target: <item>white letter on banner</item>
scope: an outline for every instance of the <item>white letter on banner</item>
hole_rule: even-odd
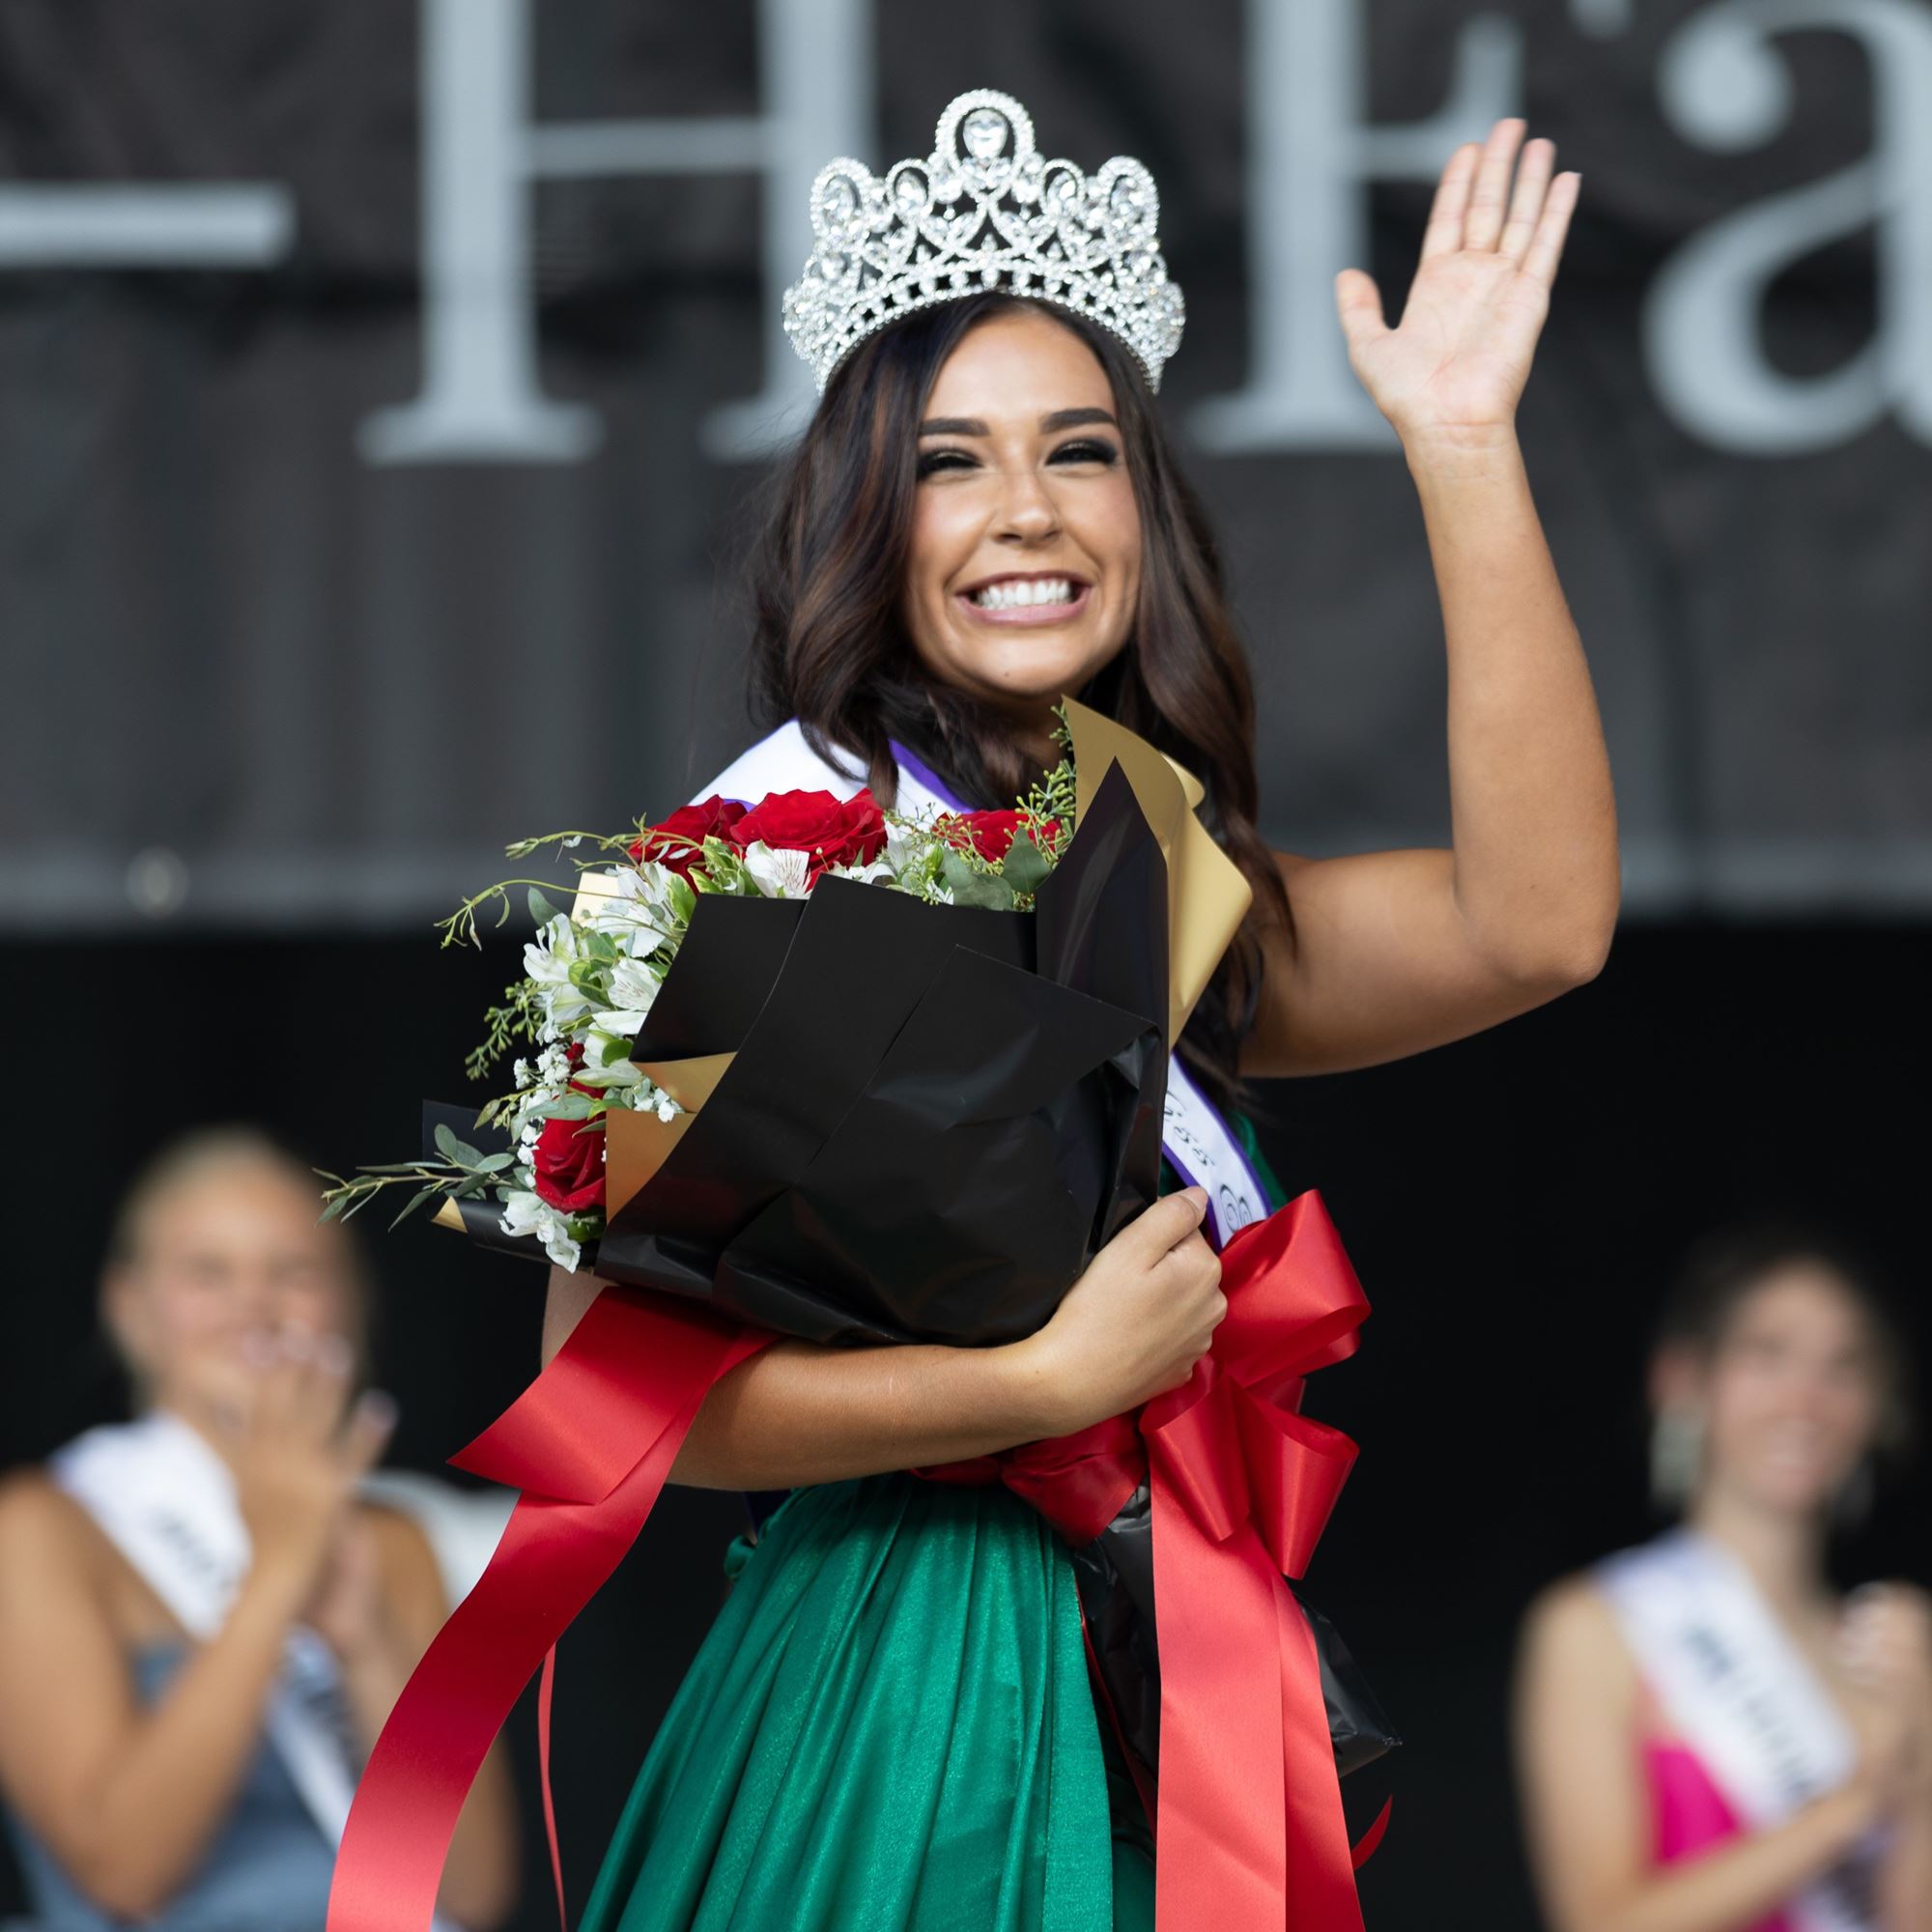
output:
[[[0,269],[267,269],[288,255],[296,230],[295,205],[289,189],[277,184],[203,183],[163,185],[36,182],[0,184]]]
[[[580,461],[596,447],[602,428],[593,410],[546,398],[539,382],[530,262],[530,193],[533,181],[638,174],[746,171],[764,175],[765,377],[759,395],[714,411],[705,430],[714,455],[755,455],[782,439],[810,407],[810,374],[791,352],[780,323],[780,295],[811,251],[808,192],[815,169],[834,153],[870,153],[871,0],[758,0],[760,91],[770,109],[755,115],[540,123],[530,121],[530,14],[528,0],[421,0],[423,365],[420,393],[407,404],[375,412],[360,428],[362,452],[375,464]]]
[[[1334,307],[1333,278],[1345,267],[1369,267],[1368,185],[1379,179],[1435,179],[1456,145],[1485,136],[1492,122],[1514,110],[1520,96],[1520,33],[1514,23],[1495,14],[1471,17],[1458,37],[1454,80],[1445,105],[1429,120],[1391,127],[1367,123],[1364,0],[1250,0],[1246,79],[1250,265],[1250,381],[1242,390],[1201,402],[1191,417],[1195,435],[1207,449],[1235,453],[1314,448],[1394,448],[1393,434],[1350,369]]]
[[[1840,444],[1874,425],[1889,411],[1920,440],[1932,440],[1932,15],[1907,0],[1726,0],[1689,19],[1665,47],[1659,71],[1662,108],[1680,132],[1709,149],[1735,151],[1768,142],[1787,126],[1793,106],[1789,72],[1772,43],[1777,34],[1831,29],[1861,41],[1874,75],[1874,148],[1868,158],[1799,188],[1770,196],[1691,235],[1662,266],[1646,299],[1644,344],[1651,378],[1663,405],[1683,427],[1719,447],[1761,456],[1789,454]],[[1788,265],[1829,242],[1876,225],[1878,324],[1874,339],[1829,375],[1802,378],[1779,373],[1765,357],[1759,324],[1768,287]]]

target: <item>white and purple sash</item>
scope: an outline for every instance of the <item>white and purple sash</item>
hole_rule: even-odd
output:
[[[1776,1827],[1811,1800],[1843,1784],[1855,1769],[1855,1742],[1831,1693],[1778,1622],[1742,1564],[1710,1538],[1686,1527],[1607,1559],[1595,1572],[1596,1585],[1609,1602],[1643,1680],[1742,1822],[1753,1832]],[[1877,1932],[1871,1888],[1876,1843],[1784,1905],[1784,1915],[1800,1932]]]
[[[1217,1247],[1268,1211],[1266,1192],[1233,1129],[1178,1061],[1170,1055],[1162,1147],[1185,1184],[1199,1184],[1207,1190],[1210,1230]],[[749,804],[776,792],[797,789],[827,790],[842,801],[866,786],[865,776],[847,773],[813,751],[796,720],[785,723],[728,765],[697,797],[717,796]],[[915,754],[894,743],[899,774],[896,810],[916,818],[969,810]]]

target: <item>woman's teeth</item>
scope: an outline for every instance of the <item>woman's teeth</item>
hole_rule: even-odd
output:
[[[972,593],[970,599],[977,607],[991,610],[1020,608],[1073,601],[1076,592],[1069,580],[1042,579],[1038,580],[1009,580],[987,585]]]

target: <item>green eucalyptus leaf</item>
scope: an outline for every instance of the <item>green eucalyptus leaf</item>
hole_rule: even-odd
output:
[[[530,887],[527,895],[528,907],[533,921],[541,926],[561,916],[560,912],[538,888]]]
[[[473,1169],[481,1157],[479,1151],[456,1136],[446,1123],[439,1123],[435,1132],[436,1145],[449,1162],[456,1167]]]
[[[1001,865],[1001,876],[1014,893],[1033,894],[1051,871],[1050,865],[1031,837],[1022,832],[1015,836]]]
[[[433,1183],[419,1190],[389,1225],[392,1232],[407,1218],[431,1198],[445,1191],[440,1184]]]

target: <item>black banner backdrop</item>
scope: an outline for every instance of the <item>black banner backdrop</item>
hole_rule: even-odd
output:
[[[928,149],[937,112],[964,87],[1005,86],[1029,103],[1047,154],[1140,156],[1161,183],[1164,246],[1191,316],[1162,399],[1221,522],[1263,691],[1266,830],[1312,852],[1445,836],[1440,625],[1401,456],[1347,376],[1329,304],[1333,270],[1366,256],[1399,302],[1434,172],[1456,141],[1519,109],[1584,173],[1583,209],[1523,417],[1534,479],[1605,698],[1624,809],[1634,910],[1932,907],[1932,6],[1904,0],[1553,0],[1498,8],[1443,0],[1065,0],[948,10],[867,0],[0,0],[0,920],[14,927],[412,925],[489,876],[508,837],[669,808],[745,739],[731,571],[756,461],[810,392],[777,333],[778,294],[804,256],[810,173],[841,149],[878,165]]]

